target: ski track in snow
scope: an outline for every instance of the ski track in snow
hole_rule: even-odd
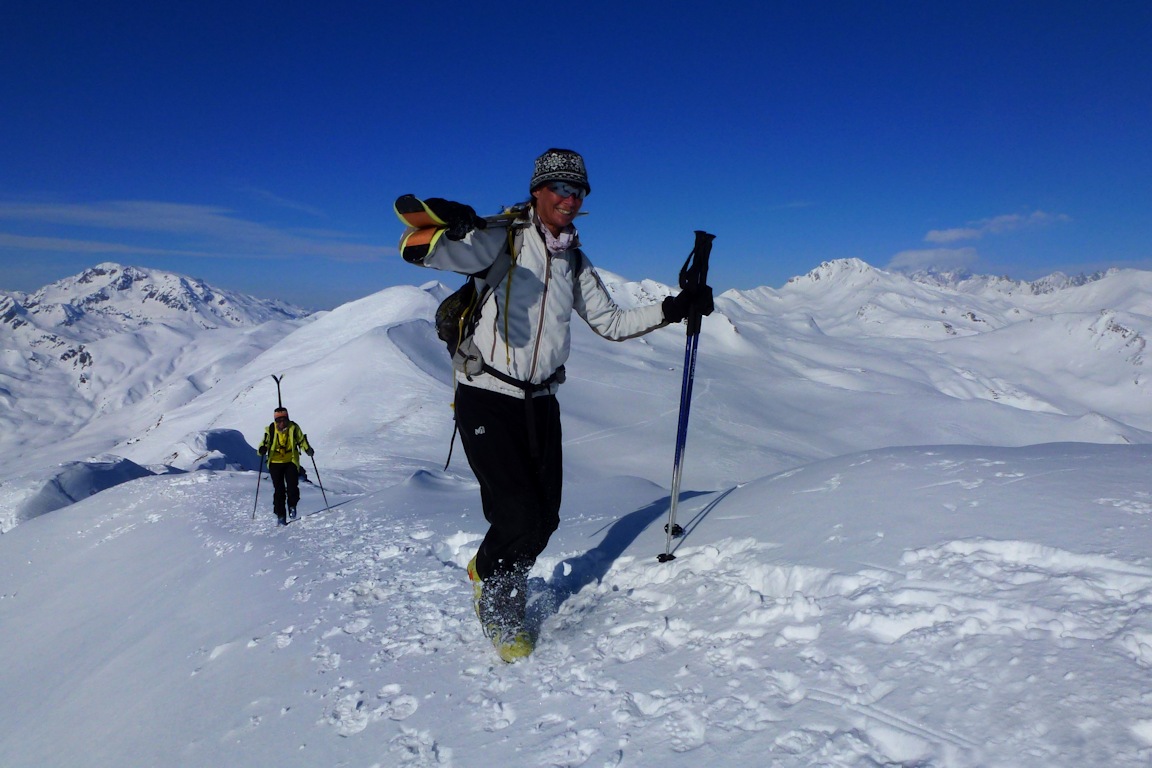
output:
[[[763,542],[737,538],[695,548],[683,542],[671,564],[622,556],[602,562],[595,551],[546,553],[532,573],[530,613],[542,639],[534,657],[512,666],[499,662],[482,636],[472,611],[465,570],[480,535],[424,529],[413,517],[351,503],[277,530],[267,515],[217,517],[208,510],[234,507],[237,483],[200,474],[171,482],[165,494],[201,510],[197,528],[214,557],[258,554],[255,578],[274,578],[303,619],[241,644],[224,639],[201,663],[232,653],[274,653],[306,645],[313,680],[306,682],[315,724],[345,738],[369,737],[384,751],[379,765],[462,766],[532,755],[534,764],[552,766],[694,765],[722,754],[724,764],[799,766],[1049,766],[1072,754],[1106,765],[1145,765],[1152,754],[1152,696],[1146,687],[1152,665],[1152,570],[1102,556],[1084,555],[1017,541],[963,540],[906,552],[897,568],[863,567],[853,574],[782,563]],[[1132,679],[1102,685],[1101,656],[1130,661]],[[1038,703],[1032,693],[1038,680],[1062,675],[1068,695]],[[262,702],[243,728],[258,729],[284,703]],[[462,718],[470,724],[472,743],[446,743],[439,725],[449,721],[458,740]],[[456,669],[457,690],[430,690],[422,680],[446,680],[445,666]],[[1146,514],[1142,500],[1101,499],[1102,503]],[[713,501],[707,494],[690,501],[695,509]],[[115,527],[92,535],[117,536]]]

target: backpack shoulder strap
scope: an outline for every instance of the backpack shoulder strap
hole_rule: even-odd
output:
[[[494,262],[482,272],[472,276],[475,283],[477,298],[475,306],[479,307],[484,303],[488,296],[509,272],[518,255],[523,236],[523,228],[518,228],[509,227],[505,247],[499,254]]]
[[[523,229],[509,227],[505,245],[493,263],[482,273],[475,276],[479,281],[478,287],[482,291],[487,288],[493,288],[501,282],[507,274],[518,255],[523,236]]]
[[[588,262],[582,250],[578,245],[570,250],[574,254],[573,273],[578,275],[585,267]]]

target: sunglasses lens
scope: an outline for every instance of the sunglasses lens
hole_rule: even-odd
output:
[[[563,198],[573,197],[577,199],[583,199],[585,195],[585,191],[582,187],[578,187],[564,182],[556,182],[550,185],[550,189],[559,196]]]

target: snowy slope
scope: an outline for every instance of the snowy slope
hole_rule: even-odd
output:
[[[688,530],[671,563],[660,564],[668,492],[651,484],[610,474],[570,482],[562,527],[531,576],[540,650],[527,662],[507,666],[490,653],[473,617],[464,566],[482,532],[474,485],[460,478],[427,471],[367,495],[328,494],[334,508],[277,531],[266,508],[250,520],[254,473],[206,472],[138,480],[22,525],[0,541],[0,625],[19,628],[0,635],[0,686],[8,692],[0,721],[0,753],[12,768],[50,765],[685,766],[712,765],[847,766],[1143,766],[1152,756],[1152,701],[1146,688],[1152,659],[1152,562],[1147,553],[1152,493],[1144,467],[1152,458],[1147,447],[1064,444],[1015,449],[963,447],[884,449],[832,459],[721,490],[686,489],[680,517]],[[312,513],[323,506],[318,489],[306,488],[302,508]]]
[[[0,295],[0,485],[8,491],[0,496],[0,533],[28,516],[51,510],[72,497],[55,486],[68,465],[97,457],[94,472],[117,459],[103,456],[122,441],[137,438],[169,413],[213,388],[226,375],[310,320],[307,312],[279,302],[260,300],[172,273],[104,263],[28,295],[13,292]]]
[[[428,321],[446,287],[437,283],[388,289],[298,324],[263,323],[287,330],[216,370],[212,384],[139,429],[131,408],[110,406],[86,427],[103,435],[59,447],[55,465],[35,441],[14,442],[0,470],[0,505],[28,490],[19,472],[41,472],[40,494],[61,491],[53,512],[24,516],[0,538],[0,670],[0,735],[3,765],[547,765],[1014,766],[1147,765],[1152,758],[1152,591],[1150,450],[1143,349],[1150,322],[1146,273],[1123,271],[1044,290],[907,278],[852,261],[829,263],[781,288],[726,293],[704,326],[678,517],[688,531],[670,564],[655,561],[663,550],[684,345],[682,327],[613,345],[578,325],[564,390],[566,489],[562,526],[531,575],[540,651],[523,664],[503,665],[485,645],[471,609],[464,567],[484,530],[477,491],[459,448],[446,472],[451,390],[445,357]],[[302,521],[282,530],[271,526],[269,482],[253,473],[254,445],[277,400],[272,374],[283,375],[285,402],[311,437],[324,490],[305,485]],[[667,288],[604,275],[625,302],[654,300]],[[133,358],[123,375],[169,383],[169,374]],[[68,456],[72,444],[100,450]]]
[[[992,288],[979,291],[920,282],[849,260],[825,264],[781,288],[726,293],[704,331],[695,417],[710,424],[703,449],[728,456],[728,471],[708,483],[730,482],[855,450],[895,444],[970,443],[1008,445],[1058,441],[1143,442],[1152,426],[1145,408],[1144,345],[1148,331],[1147,298],[1145,273],[1118,270],[1096,281],[1038,292]],[[445,287],[434,283],[390,289],[306,320],[273,320],[247,328],[202,330],[153,322],[93,343],[106,366],[84,386],[100,397],[78,392],[71,371],[12,377],[23,393],[8,413],[7,438],[21,450],[1,453],[24,498],[49,482],[58,463],[112,453],[144,466],[196,467],[205,430],[233,430],[255,444],[277,396],[271,374],[283,375],[286,401],[317,445],[340,444],[329,458],[362,489],[377,481],[357,475],[372,468],[382,441],[391,455],[435,464],[451,435],[449,372],[428,320]],[[574,363],[564,394],[571,457],[597,452],[608,439],[619,445],[623,469],[660,482],[630,458],[674,439],[683,346],[682,330],[669,328],[624,345],[605,343],[579,325],[574,336],[577,353],[604,362],[594,377]],[[654,282],[633,283],[605,274],[624,304],[653,301],[669,289]],[[0,530],[28,516],[0,497]],[[597,405],[607,398],[620,401],[627,420],[621,425]],[[252,467],[249,451],[233,457],[235,466]],[[427,434],[440,434],[440,444],[428,447]],[[857,392],[865,407],[843,393]]]
[[[222,372],[232,370],[301,324],[309,313],[279,302],[262,300],[212,287],[198,280],[171,273],[105,263],[31,293],[6,293],[0,296],[0,442],[0,462],[10,458],[17,447],[25,461],[41,461],[27,454],[31,448],[42,448],[44,459],[83,458],[85,452],[99,452],[114,444],[122,435],[103,435],[84,441],[85,430],[104,434],[108,429],[100,417],[115,412],[115,421],[134,432],[214,386]],[[58,451],[60,440],[71,440],[79,432],[82,439]],[[126,409],[133,413],[131,424],[123,424]]]

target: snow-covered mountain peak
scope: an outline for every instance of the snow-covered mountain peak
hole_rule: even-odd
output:
[[[639,281],[632,281],[616,273],[597,267],[596,271],[607,289],[613,297],[621,306],[630,307],[659,302],[666,296],[674,292],[672,288],[667,285],[651,279],[646,279]]]
[[[69,436],[77,434],[100,415],[118,411],[137,414],[127,420],[134,426],[153,422],[167,410],[185,403],[274,342],[310,320],[311,312],[295,307],[213,287],[200,280],[159,270],[104,263],[30,293],[4,291],[0,296],[0,403],[0,427],[5,442],[48,447]]]
[[[861,281],[871,281],[885,273],[857,258],[848,258],[823,262],[819,266],[802,276],[795,277],[789,280],[787,284],[799,286],[809,283],[851,281],[857,283]]]
[[[965,270],[941,270],[929,269],[908,273],[908,278],[917,283],[954,290],[963,293],[972,293],[993,292],[1008,295],[1042,295],[1086,285],[1117,273],[1119,270],[1115,269],[1071,276],[1059,271],[1033,281],[1016,280],[1006,276],[977,275]]]
[[[44,329],[25,295],[0,296],[0,659],[0,687],[15,704],[0,708],[0,749],[5,765],[464,765],[483,764],[724,766],[768,761],[779,766],[1147,766],[1152,744],[1152,703],[1146,684],[1152,661],[1152,497],[1145,470],[1152,457],[1146,339],[1152,338],[1152,272],[1129,270],[1044,294],[1005,283],[928,284],[850,260],[830,263],[782,288],[725,292],[690,346],[681,323],[614,345],[575,321],[563,401],[564,501],[560,525],[527,581],[535,655],[512,666],[498,661],[476,620],[466,567],[487,530],[477,483],[460,451],[452,459],[454,386],[449,358],[431,323],[437,304],[460,280],[389,288],[307,319],[207,328],[166,319],[80,343],[73,339],[95,316],[78,297],[106,293],[94,306],[152,307],[144,283],[163,291],[156,274],[102,266],[52,296],[69,324]],[[281,398],[314,446],[295,524],[273,526],[273,490],[255,448]],[[629,301],[656,300],[668,287],[601,274],[610,290]],[[674,509],[668,483],[673,456],[684,535],[671,541],[661,527]],[[43,336],[39,347],[9,346],[16,320]],[[691,433],[677,433],[693,380]]]
[[[979,275],[966,270],[948,270],[928,269],[911,272],[879,269],[857,258],[848,258],[824,262],[806,274],[792,278],[786,283],[786,288],[797,289],[820,286],[824,290],[834,287],[839,290],[869,287],[887,290],[915,291],[914,286],[922,286],[970,295],[981,294],[1003,296],[1041,296],[1084,286],[1118,274],[1122,271],[1115,268],[1090,274],[1068,275],[1058,271],[1033,281],[1014,279],[1007,276]]]
[[[278,301],[264,300],[212,287],[200,280],[165,271],[102,263],[75,276],[60,280],[23,297],[12,296],[12,300],[23,307],[29,320],[43,329],[84,325],[105,331],[111,328],[123,330],[139,328],[158,322],[183,324],[188,323],[203,328],[251,326],[275,319],[294,319],[306,316],[308,311]]]

